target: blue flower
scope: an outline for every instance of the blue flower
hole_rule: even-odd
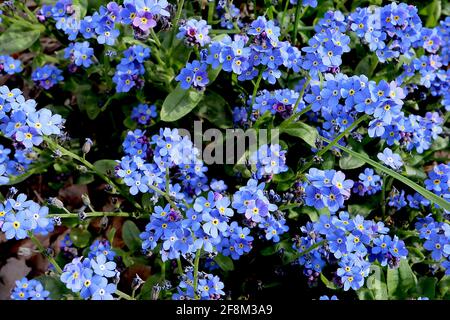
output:
[[[81,262],[81,258],[76,258],[70,263],[65,265],[62,273],[60,278],[62,282],[66,284],[66,287],[74,292],[79,292],[82,288],[83,284],[83,280],[82,276],[83,272],[83,266]]]
[[[378,153],[377,157],[380,160],[385,164],[396,170],[399,169],[403,166],[403,162],[399,154],[393,153],[391,149],[387,148],[385,148],[382,153]]]
[[[214,238],[217,238],[219,234],[219,230],[222,233],[226,231],[227,229],[227,225],[226,221],[222,221],[223,217],[220,216],[217,212],[218,211],[213,211],[209,213],[203,213],[202,218],[202,219],[205,223],[203,225],[203,229],[206,234],[210,235]]]
[[[28,211],[19,211],[15,213],[8,213],[5,217],[5,219],[1,229],[5,234],[6,239],[10,240],[10,239],[14,238],[18,240],[23,239],[27,237],[27,231],[32,230],[32,221]]]
[[[112,283],[108,283],[107,279],[103,277],[94,277],[93,279],[91,291],[92,291],[92,300],[112,300],[114,299],[112,295],[113,294],[117,291],[117,285]]]

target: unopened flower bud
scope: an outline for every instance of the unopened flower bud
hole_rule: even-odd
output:
[[[146,282],[142,280],[138,274],[135,274],[137,275],[133,278],[131,286],[132,286],[132,290],[136,290],[144,283]]]
[[[49,203],[54,206],[60,209],[63,209],[64,207],[64,205],[62,201],[55,197],[51,197],[53,198],[49,198]]]
[[[80,221],[84,221],[86,219],[87,215],[84,211],[84,207],[82,208],[78,211],[78,216]]]
[[[56,226],[60,226],[62,225],[62,221],[60,217],[59,216],[55,216],[54,218],[53,216],[53,220]]]
[[[16,193],[17,195],[18,189],[14,187],[13,187],[11,187],[11,189],[10,187],[6,196],[6,198],[12,198]]]
[[[108,224],[109,221],[107,216],[103,216],[100,221],[100,228],[103,229],[107,229],[105,228],[109,225]]]
[[[89,196],[86,194],[82,194],[81,197],[82,201],[85,206],[90,206],[91,204],[91,202]]]
[[[92,140],[88,138],[86,138],[84,145],[82,147],[82,152],[85,154],[89,153],[90,150],[93,144]]]

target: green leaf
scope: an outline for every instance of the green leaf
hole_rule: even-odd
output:
[[[169,122],[175,121],[181,118],[187,114],[196,107],[203,97],[203,93],[191,88],[187,90],[182,89],[179,84],[175,90],[170,93],[166,98],[163,103],[162,108],[160,115],[162,121]]]
[[[426,7],[427,9],[427,20],[425,26],[429,28],[432,28],[436,26],[438,22],[441,15],[442,9],[442,5],[441,0],[434,0]]]
[[[442,298],[447,296],[449,294],[450,290],[450,276],[444,276],[439,282],[437,286],[438,288],[439,293]]]
[[[5,31],[0,35],[0,55],[8,55],[20,52],[25,50],[31,47],[39,38],[41,33],[45,28],[40,24],[32,24],[24,20],[19,21],[21,22],[15,22]]]
[[[142,242],[139,236],[140,232],[138,228],[135,223],[129,220],[128,220],[123,224],[122,229],[122,236],[123,240],[129,249],[134,252],[140,249],[141,248],[141,244]]]
[[[365,204],[354,204],[348,205],[348,211],[352,216],[361,215],[362,217],[366,217],[374,210],[374,206],[371,204],[363,203]]]
[[[65,295],[73,294],[73,292],[66,287],[64,283],[60,280],[58,276],[53,276],[44,275],[34,278],[39,281],[41,283],[45,290],[49,291],[50,293],[49,297],[53,300],[61,300],[61,298]]]
[[[356,291],[356,292],[360,300],[374,300],[374,295],[373,297],[372,291],[364,287],[363,287]]]
[[[75,94],[77,99],[77,103],[81,111],[85,111],[89,118],[89,119],[94,120],[98,116],[101,111],[100,107],[98,105],[98,101],[97,96],[93,91],[91,86],[86,84],[87,85],[79,85]]]
[[[422,262],[425,258],[424,254],[421,251],[421,250],[415,247],[408,246],[407,248],[408,250],[408,257],[412,264],[414,264]],[[402,239],[404,239],[403,236]]]
[[[107,159],[103,159],[97,161],[93,164],[97,171],[98,171],[105,175],[108,175],[114,172],[115,171],[115,167],[117,164],[118,163],[114,160]]]
[[[307,214],[312,222],[318,221],[320,214],[317,209],[316,209],[312,207],[304,206],[300,209],[300,213],[305,214]]]
[[[206,118],[210,122],[219,128],[230,128],[232,125],[231,116],[231,112],[230,107],[227,101],[220,95],[212,91],[208,91],[200,102],[198,108],[197,115],[202,118]]]
[[[234,264],[231,258],[227,256],[221,255],[223,254],[218,254],[214,259],[219,266],[223,271],[230,271],[234,270]]]
[[[262,256],[269,256],[274,254],[278,252],[282,249],[286,250],[291,248],[292,244],[288,240],[284,240],[272,245],[271,245],[261,250],[260,252]]]
[[[387,300],[389,299],[387,286],[384,273],[383,268],[378,265],[373,264],[371,267],[373,274],[368,277],[366,281],[366,286],[371,292],[374,300]]]
[[[337,288],[335,284],[327,279],[323,273],[321,273],[320,276],[321,281],[322,281],[327,288],[334,290],[338,289]]]
[[[75,9],[76,14],[77,14],[80,19],[84,18],[86,16],[88,4],[88,0],[73,0],[73,6]]]
[[[387,274],[387,285],[389,296],[390,298],[394,298],[403,299],[408,297],[408,291],[413,288],[415,288],[417,284],[417,280],[411,268],[406,259],[401,259],[399,267],[394,269],[388,267]]]
[[[438,280],[434,277],[423,277],[419,279],[417,287],[419,295],[428,297],[430,299],[434,299],[436,296],[436,287]]]
[[[77,228],[73,229],[72,229],[70,233],[70,237],[75,246],[79,248],[83,248],[89,245],[90,243],[91,234],[88,230]]]
[[[187,90],[182,89],[179,84],[178,84],[174,91],[169,94],[164,101],[160,115],[162,121],[169,122],[175,121],[181,118],[187,114],[195,108],[204,97],[204,93],[191,88]],[[209,86],[215,80],[221,71],[221,67],[217,67],[219,68],[209,70],[208,72]]]
[[[443,199],[426,189],[417,184],[409,179],[394,171],[384,166],[364,155],[356,152],[343,146],[336,144],[335,146],[340,149],[350,154],[355,157],[359,158],[375,168],[380,171],[381,171],[408,186],[419,193],[427,199],[445,209],[450,211],[450,202]],[[327,139],[322,137],[323,140],[331,144],[331,141]]]
[[[302,122],[298,122],[294,123],[290,123],[285,125],[281,124],[280,129],[280,133],[285,133],[290,135],[301,139],[309,145],[314,148],[316,147],[315,143],[319,135],[317,129]]]
[[[124,126],[129,129],[133,130],[137,128],[137,124],[136,121],[132,120],[129,116],[125,118],[123,122]]]
[[[140,298],[144,300],[152,300],[156,297],[152,297],[153,287],[158,283],[164,280],[164,278],[161,273],[157,273],[150,276],[146,281],[142,287],[140,295]]]
[[[76,180],[76,184],[78,184],[82,185],[82,184],[86,185],[92,183],[95,179],[94,175],[90,173],[85,173],[87,174],[81,174]]]
[[[405,172],[406,176],[419,180],[425,180],[427,177],[426,173],[424,172],[422,168],[418,169],[415,168],[407,165],[405,165]]]
[[[376,55],[377,54],[371,54],[366,56],[358,63],[358,64],[355,69],[355,75],[365,75],[370,78],[375,70],[379,61]]]
[[[113,226],[107,233],[106,235],[108,240],[111,244],[112,245],[117,230],[116,230]]]
[[[145,210],[151,210],[154,205],[154,202],[151,200],[153,196],[151,193],[146,193],[144,194],[143,194],[141,202],[142,205]]]
[[[347,153],[341,157],[339,161],[339,165],[341,169],[346,170],[356,169],[362,167],[365,163],[365,161],[359,158],[353,156]],[[368,156],[366,152],[360,147],[358,149],[358,147],[354,149],[356,151],[363,155]]]

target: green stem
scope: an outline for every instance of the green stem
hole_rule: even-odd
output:
[[[170,187],[170,180],[169,173],[169,169],[167,166],[165,176],[166,181],[165,186],[165,192],[169,197]]]
[[[183,273],[183,269],[182,265],[181,260],[180,258],[177,258],[177,265],[179,274],[182,275]]]
[[[101,217],[105,216],[112,217],[134,217],[134,213],[122,212],[89,212],[91,213],[86,213],[86,218]],[[77,218],[79,215],[76,213],[67,213],[65,214],[49,214],[46,216],[50,218],[54,217],[58,217],[62,219],[67,218]]]
[[[340,134],[330,143],[319,151],[315,156],[320,157],[337,144],[343,138],[361,123],[367,120],[370,117],[366,114],[365,114],[354,122],[345,130]],[[312,166],[314,162],[314,158],[313,158],[299,171],[299,175],[300,174],[304,172]]]
[[[292,40],[291,40],[293,45],[296,45],[297,39],[298,25],[300,18],[300,8],[302,5],[302,1],[298,0],[295,12],[295,18],[294,27],[292,35]]]
[[[172,47],[173,42],[176,31],[177,33],[178,25],[179,21],[181,17],[182,11],[184,4],[184,0],[179,0],[177,5],[177,9],[175,18],[174,20],[173,29],[170,36],[170,47]]]
[[[223,29],[217,30],[218,29],[214,30],[210,30],[210,32],[208,33],[215,34],[237,34],[241,33],[241,30],[232,29],[232,30],[225,29],[221,30]]]
[[[262,77],[263,71],[261,70],[259,70],[259,72],[257,80],[254,86],[253,92],[252,95],[252,99],[251,106],[252,108],[255,102],[257,92],[259,88]]]
[[[155,32],[153,28],[150,28],[150,32],[153,39],[158,47],[161,48],[162,46],[157,34]]]
[[[199,264],[201,252],[201,248],[196,251],[196,254],[194,262],[194,285],[193,283],[194,291],[194,296],[197,298],[196,294],[198,286],[198,276]]]
[[[227,5],[224,6],[225,10],[229,16],[232,20],[233,25],[236,30],[239,30],[239,27],[237,23],[234,19],[231,18],[231,15],[229,9]]]
[[[305,91],[311,79],[310,80],[309,76],[303,85],[301,91],[299,92],[299,96],[294,106],[293,110],[293,114],[281,124],[281,127],[288,125],[294,121],[294,120],[299,118],[304,114],[310,110],[311,110],[311,106],[309,106],[304,109],[298,113],[296,112],[298,108],[298,106],[303,97]]]
[[[288,9],[288,6],[290,2],[290,0],[284,0],[286,1],[284,9],[281,20],[281,26],[283,29],[285,20],[286,13]],[[287,28],[286,29],[287,31]]]
[[[209,25],[211,25],[212,24],[215,10],[215,0],[208,3],[208,20],[207,20]]]
[[[327,241],[328,240],[323,240],[314,244],[310,247],[304,251],[301,252],[297,254],[296,255],[297,258],[309,253],[310,252],[320,246],[324,245]]]
[[[118,296],[123,299],[128,300],[134,300],[136,299],[127,294],[117,289],[115,293]]]
[[[150,186],[148,187],[157,193],[163,196],[170,204],[173,209],[176,209],[177,207],[176,203],[174,202],[173,201],[168,194],[156,187],[152,185],[148,185]]]
[[[373,160],[367,156],[354,151],[346,147],[337,144],[336,147],[347,153],[352,156],[363,161],[377,170],[382,172],[401,182],[412,189],[419,193],[424,197],[434,203],[438,205],[446,210],[450,210],[450,202],[449,202],[430,191],[421,186],[395,171]],[[333,142],[322,136],[321,139],[328,143],[332,143]]]
[[[56,271],[59,276],[63,272],[61,268],[56,261],[51,255],[47,254],[47,252],[46,250],[40,241],[35,237],[31,231],[29,231],[28,234],[31,240],[36,246],[41,254],[45,257],[46,257],[49,262],[53,265]]]
[[[44,136],[43,138],[51,150],[56,151],[60,151],[62,155],[68,156],[73,159],[78,161],[98,175],[102,179],[107,183],[116,189],[125,198],[131,203],[138,209],[142,209],[143,208],[131,197],[126,193],[122,191],[112,180],[102,173],[96,169],[94,165],[93,165],[88,161],[59,145],[49,138]]]

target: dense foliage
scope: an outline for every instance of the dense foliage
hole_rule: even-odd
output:
[[[32,246],[37,252],[28,252],[27,262],[32,271],[16,281],[9,296],[15,300],[70,299],[250,299],[297,294],[307,299],[450,299],[450,176],[449,149],[450,5],[444,0],[397,2],[377,0],[278,0],[208,1],[125,0],[114,2],[94,0],[4,1],[0,6],[0,248],[8,255],[25,255],[16,247]],[[248,144],[228,134],[237,132],[254,133],[258,143]],[[38,265],[33,257],[43,255],[46,261]]]

